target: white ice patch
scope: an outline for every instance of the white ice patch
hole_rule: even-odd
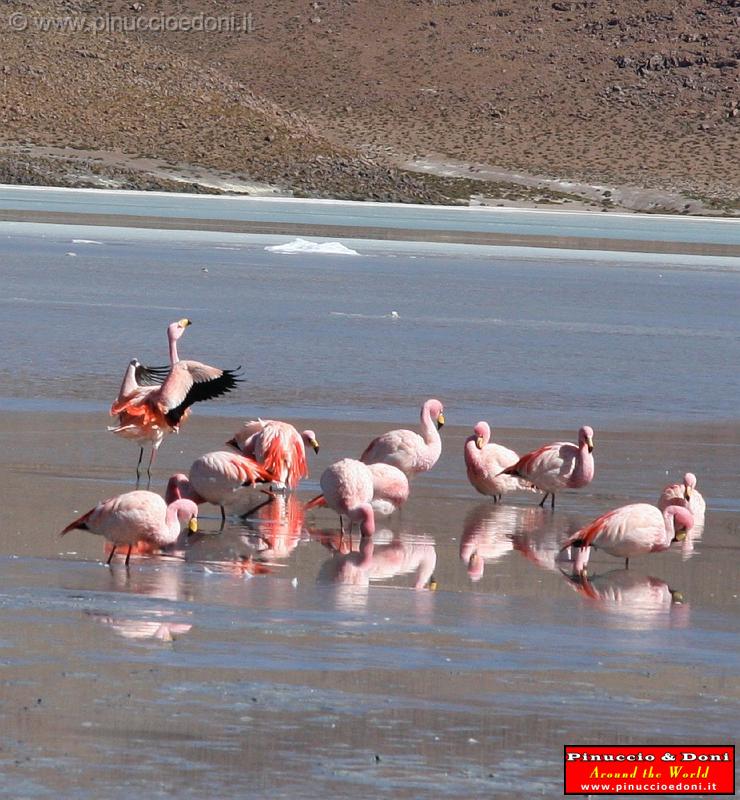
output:
[[[80,239],[72,239],[72,244],[90,244],[101,245],[104,243],[96,240]]]
[[[281,245],[265,246],[265,251],[277,253],[292,254],[304,253],[317,254],[350,255],[358,256],[358,252],[347,247],[339,242],[313,242],[300,238],[296,238],[295,240]]]

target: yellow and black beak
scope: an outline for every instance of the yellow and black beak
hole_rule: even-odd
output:
[[[692,491],[692,487],[690,486],[685,486],[684,497],[686,501],[689,501],[691,497]]]
[[[478,436],[475,441],[475,442],[477,449],[482,450],[484,446],[484,440],[483,436]]]
[[[675,590],[670,590],[671,602],[673,604],[680,604],[684,603],[684,598],[683,594],[679,591]]]
[[[589,435],[586,439],[589,454],[590,453],[592,453],[594,449],[594,445],[593,438]]]
[[[188,524],[188,529],[190,534],[195,534],[198,530],[198,522],[196,517],[192,517]]]
[[[445,422],[445,417],[443,413],[440,413],[437,419],[436,425],[438,430],[442,428],[444,426]]]
[[[427,585],[428,590],[431,591],[436,591],[438,586],[436,579],[434,575],[432,575]]]
[[[311,439],[309,443],[312,448],[316,454],[318,454],[320,450],[320,446],[318,440],[314,439]]]
[[[680,528],[676,530],[674,537],[674,542],[681,542],[685,540],[687,536],[687,532],[686,528]]]
[[[193,323],[188,318],[184,318],[180,320],[179,320],[178,324],[182,327],[185,328],[191,325]]]

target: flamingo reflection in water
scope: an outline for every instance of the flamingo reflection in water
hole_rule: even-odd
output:
[[[316,582],[367,586],[372,582],[387,581],[395,576],[414,574],[413,589],[436,588],[433,575],[437,560],[435,545],[432,539],[417,536],[409,537],[394,533],[387,529],[378,530],[372,540],[367,537],[361,539],[356,549],[351,545],[347,548],[346,539],[333,532],[316,532],[323,544],[333,552],[332,558],[322,564]]]
[[[262,559],[287,559],[301,541],[306,541],[310,538],[304,530],[304,505],[294,493],[288,495],[277,495],[272,502],[264,505],[245,523],[249,531],[241,534],[242,539],[248,544],[253,547]]]
[[[158,607],[147,601],[145,606],[134,610],[127,616],[91,610],[84,612],[88,617],[107,626],[116,634],[127,640],[152,640],[164,643],[172,642],[192,629],[192,624],[186,621],[192,615],[192,611],[172,607],[172,603],[190,600],[184,561],[173,558],[162,559],[159,568],[132,572],[117,571],[111,572],[111,579],[116,589],[125,591],[131,595],[131,603],[137,604],[137,597],[144,597],[163,600],[167,602]]]
[[[621,569],[612,571],[596,576],[588,576],[584,574],[572,574],[563,570],[561,573],[571,587],[596,608],[607,613],[618,615],[633,628],[644,629],[676,625],[682,627],[688,623],[689,607],[682,593],[674,589],[665,581],[657,577],[642,575],[630,570]]]

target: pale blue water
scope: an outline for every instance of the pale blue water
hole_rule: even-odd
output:
[[[128,236],[125,230],[97,233],[99,244],[73,243],[81,232],[62,226],[44,226],[45,238],[28,235],[28,226],[13,226],[3,244],[0,336],[7,346],[0,372],[0,396],[9,408],[18,397],[73,410],[108,405],[130,357],[154,364],[167,362],[165,327],[170,320],[188,315],[195,322],[181,342],[181,354],[221,366],[243,366],[245,381],[240,390],[209,409],[242,416],[268,408],[284,414],[361,419],[398,419],[399,409],[414,408],[427,396],[440,396],[454,421],[488,417],[498,425],[554,426],[584,422],[597,426],[665,420],[713,421],[735,418],[740,396],[740,377],[732,365],[740,361],[740,275],[730,259],[700,259],[695,269],[682,257],[629,255],[572,259],[529,248],[497,255],[493,248],[457,250],[443,246],[417,254],[386,247],[358,257],[272,254],[246,237],[180,241],[177,233]]]
[[[464,208],[240,197],[189,195],[112,191],[70,190],[28,187],[0,186],[0,208],[98,214],[113,214],[225,220],[283,222],[319,225],[366,226],[394,229],[426,230],[432,229],[524,235],[567,236],[679,242],[693,242],[740,245],[740,223],[736,220],[654,215],[637,215],[496,208]]]

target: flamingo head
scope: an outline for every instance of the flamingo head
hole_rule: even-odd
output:
[[[674,505],[666,508],[666,513],[673,518],[674,539],[672,541],[682,542],[693,528],[694,522],[693,516],[690,510],[682,506]]]
[[[189,499],[182,499],[178,501],[177,516],[181,526],[187,526],[188,531],[191,535],[198,531],[198,507],[196,503]]]
[[[317,454],[319,453],[320,447],[317,437],[314,431],[308,429],[302,432],[301,436],[305,444],[313,448],[314,452]]]
[[[696,476],[692,473],[685,473],[684,480],[684,497],[687,501],[690,500],[692,493],[696,486],[697,482]]]
[[[425,402],[422,410],[422,414],[426,410],[429,414],[431,418],[436,424],[438,430],[442,428],[445,423],[444,410],[443,404],[438,400],[434,399],[430,399]]]
[[[480,451],[490,440],[490,427],[488,423],[484,421],[479,421],[474,427],[475,442],[476,446]]]
[[[589,426],[584,426],[579,429],[578,437],[579,447],[583,447],[585,445],[588,449],[589,453],[593,452],[594,446],[594,430]]]
[[[184,318],[172,323],[168,327],[168,336],[170,340],[177,341],[183,334],[186,328],[190,326],[192,323],[189,319]]]

